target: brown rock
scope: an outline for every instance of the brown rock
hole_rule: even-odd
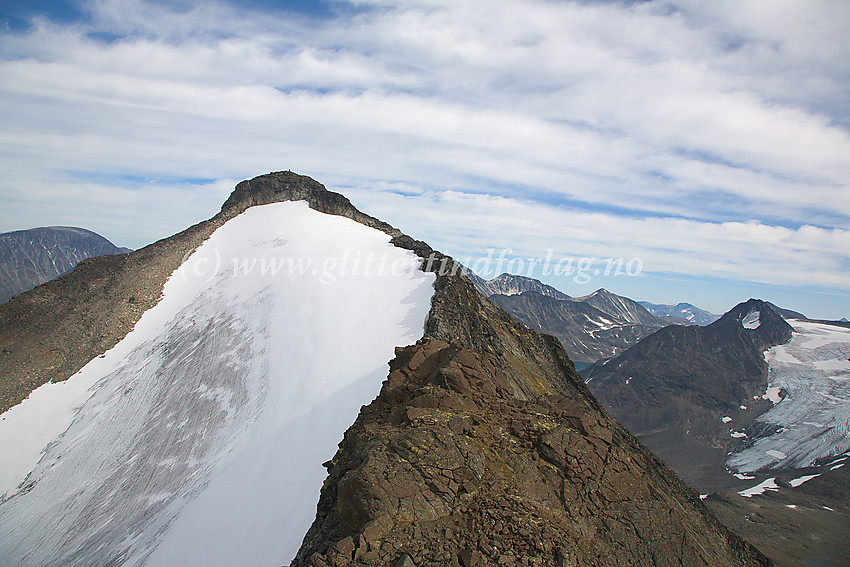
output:
[[[411,558],[408,554],[404,554],[397,559],[393,564],[393,567],[415,567],[415,564]]]

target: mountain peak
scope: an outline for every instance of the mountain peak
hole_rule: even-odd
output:
[[[308,176],[300,175],[290,171],[280,171],[262,175],[240,182],[222,206],[220,214],[226,219],[232,218],[252,206],[269,204],[278,202],[303,200],[307,202],[311,208],[320,212],[346,217],[365,225],[382,231],[393,237],[402,235],[401,231],[382,221],[361,212],[345,196],[329,190],[322,184]]]
[[[748,313],[755,311],[760,312],[764,310],[770,309],[769,305],[764,301],[759,299],[751,298],[746,301],[738,304],[721,317],[722,320],[729,320],[733,319],[740,321]]]
[[[480,292],[488,297],[495,295],[518,295],[529,291],[557,299],[568,299],[571,297],[553,287],[545,284],[533,278],[507,273],[503,273],[490,280],[485,280],[468,269],[463,269],[466,275]]]
[[[755,345],[760,349],[784,343],[791,338],[792,328],[769,302],[752,298],[747,301],[737,305],[709,327],[713,327],[729,329],[737,329],[749,335]]]
[[[717,416],[735,416],[742,405],[754,406],[754,397],[763,395],[767,387],[768,365],[764,357],[765,349],[787,342],[792,336],[793,328],[766,303],[756,298],[737,305],[718,320],[705,327],[669,326],[642,340],[618,356],[594,367],[586,374],[596,396],[620,420],[692,482],[705,482],[723,468],[726,456],[723,443],[731,443],[727,426]],[[692,465],[700,459],[706,467]]]
[[[301,200],[314,201],[334,194],[341,203],[351,204],[346,198],[330,191],[323,185],[310,177],[297,174],[290,171],[280,171],[261,175],[239,183],[220,209],[226,211],[235,209],[241,211],[255,205],[261,205],[290,200]]]
[[[591,293],[580,297],[573,298],[580,301],[586,300],[591,298],[602,297],[604,298],[609,297],[616,296],[616,295],[604,288],[599,288]]]
[[[600,288],[588,295],[575,300],[581,301],[615,317],[619,318],[623,322],[633,324],[643,324],[651,326],[663,326],[669,324],[651,314],[646,308],[630,298],[618,295],[604,288]]]

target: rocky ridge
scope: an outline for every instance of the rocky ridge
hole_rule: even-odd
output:
[[[329,473],[318,507],[318,516],[292,566],[446,565],[467,567],[491,565],[588,566],[619,565],[769,565],[757,551],[722,527],[703,507],[696,494],[596,404],[573,374],[564,375],[571,395],[548,394],[529,401],[513,396],[510,382],[492,358],[454,344],[424,338],[416,345],[399,349],[379,397],[363,410],[327,466]]]
[[[623,562],[668,565],[769,565],[769,561],[715,520],[692,491],[607,414],[591,396],[557,339],[527,329],[480,295],[452,260],[384,223],[357,211],[348,200],[309,178],[283,171],[241,182],[216,217],[131,254],[86,260],[74,272],[19,296],[0,308],[0,392],[4,410],[46,380],[62,380],[122,338],[145,310],[157,302],[167,276],[220,225],[250,206],[289,200],[306,200],[314,210],[348,217],[390,234],[393,244],[414,251],[423,259],[422,269],[437,273],[432,306],[421,342],[398,350],[379,398],[362,410],[331,463],[314,522],[295,565],[550,565],[617,565]]]

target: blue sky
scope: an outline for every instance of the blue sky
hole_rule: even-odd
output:
[[[579,296],[603,286],[634,298],[667,303],[687,301],[719,313],[754,295],[821,318],[850,317],[850,48],[850,3],[812,0],[680,0],[641,2],[358,0],[354,2],[223,2],[97,0],[0,3],[0,231],[51,225],[76,225],[95,230],[119,245],[140,247],[213,215],[237,182],[265,172],[288,169],[306,174],[347,195],[360,208],[457,257],[474,261],[494,253],[517,259],[511,267]],[[529,258],[593,259],[584,275],[546,273]],[[619,259],[640,271],[635,275],[603,275]]]

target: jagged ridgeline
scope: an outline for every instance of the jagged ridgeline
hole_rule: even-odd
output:
[[[434,272],[434,289],[421,340],[411,345],[399,345],[379,395],[362,409],[327,465],[328,475],[318,499],[317,515],[293,564],[318,566],[531,565],[650,565],[729,566],[770,565],[765,557],[718,522],[689,487],[603,410],[584,385],[557,339],[528,330],[482,296],[449,258],[354,208],[348,200],[311,179],[283,171],[241,182],[216,217],[128,255],[85,260],[71,273],[12,299],[0,308],[0,410],[11,408],[44,382],[64,380],[123,339],[143,314],[158,303],[167,279],[215,231],[254,205],[303,200],[320,213],[342,216],[389,235],[392,245],[416,253],[424,270]],[[258,548],[269,549],[268,562],[276,561],[273,536],[250,534],[228,541],[228,546],[256,559]],[[80,549],[122,548],[107,540],[84,541]],[[89,527],[81,520],[72,527],[76,537],[84,539]],[[108,563],[120,566],[128,557],[118,552]],[[83,564],[78,553],[63,564]],[[133,525],[112,532],[125,538]],[[288,490],[287,478],[280,478],[278,491]],[[257,488],[248,482],[240,489],[249,492]],[[130,477],[121,483],[150,482]],[[274,513],[288,515],[285,505]],[[162,533],[150,541],[156,547]]]

